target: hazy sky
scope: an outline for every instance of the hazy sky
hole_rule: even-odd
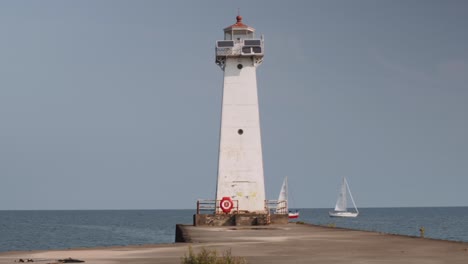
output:
[[[309,1],[56,1],[0,1],[0,209],[194,209],[198,198],[211,199],[215,197],[223,73],[214,62],[214,42],[223,38],[222,29],[234,23],[239,8],[244,22],[265,36],[265,59],[257,72],[267,199],[277,199],[283,178],[288,175],[292,207],[329,208],[334,206],[341,177],[346,175],[358,207],[440,206],[468,206],[468,1],[397,0],[393,1],[331,0]]]

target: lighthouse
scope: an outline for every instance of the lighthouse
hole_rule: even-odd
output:
[[[216,41],[216,63],[224,73],[218,165],[216,197],[217,205],[216,214],[243,213],[255,213],[259,214],[266,213],[264,176],[258,96],[256,74],[257,67],[262,64],[264,53],[264,37],[256,38],[255,29],[243,23],[241,16],[236,16],[236,23],[224,29],[224,39]]]
[[[278,200],[266,201],[262,149],[259,107],[256,74],[256,68],[262,64],[264,53],[264,37],[255,37],[255,29],[243,23],[242,17],[238,15],[235,24],[224,28],[224,39],[216,41],[215,50],[215,61],[224,74],[223,85],[219,146],[216,194],[215,199],[198,199],[196,213],[193,218],[193,226],[250,226],[288,223],[288,216],[287,212],[272,213],[271,206],[278,207]],[[180,228],[176,228],[176,241],[180,242],[184,241],[183,234]]]

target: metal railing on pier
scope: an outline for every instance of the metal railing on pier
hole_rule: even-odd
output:
[[[216,200],[198,199],[197,202],[197,214],[224,214],[224,213],[220,206],[220,202],[223,200]],[[239,213],[239,204],[238,200],[232,200],[233,206],[230,212],[231,214],[235,214]]]
[[[277,201],[279,200],[266,200],[265,202],[265,206],[267,210],[268,210],[270,214],[288,214],[288,210],[287,201],[285,200]]]
[[[220,204],[221,200],[198,199],[197,202],[197,211],[196,209],[197,214],[224,214],[223,210],[221,209]],[[271,214],[288,214],[287,201],[283,200],[282,201],[274,200],[265,200],[265,211]],[[235,214],[240,213],[239,208],[239,200],[232,200],[233,206],[230,212],[231,214]]]

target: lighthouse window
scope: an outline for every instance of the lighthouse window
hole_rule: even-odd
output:
[[[242,47],[242,53],[251,53],[251,47]]]
[[[238,64],[237,67],[239,70],[243,68],[243,65],[242,64]]]
[[[244,45],[251,46],[260,46],[261,44],[261,40],[244,40]]]
[[[253,52],[256,53],[262,53],[261,47],[252,47]]]
[[[242,135],[243,134],[243,130],[241,129],[239,129],[238,132],[239,135]]]
[[[217,46],[220,47],[233,47],[234,45],[234,41],[230,40],[226,41],[217,41]]]

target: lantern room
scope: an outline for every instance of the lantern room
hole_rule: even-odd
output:
[[[224,29],[224,40],[220,40],[216,42],[216,52],[217,62],[224,59],[222,57],[258,57],[263,57],[263,37],[259,38],[255,38],[255,29],[247,25],[242,22],[242,17],[238,15],[236,18],[237,22],[234,24]]]
[[[243,39],[253,39],[254,35],[255,29],[246,25],[242,23],[242,19],[241,15],[236,17],[237,22],[234,24],[224,29],[224,32],[225,40],[232,40],[236,42],[240,42],[242,38]]]

